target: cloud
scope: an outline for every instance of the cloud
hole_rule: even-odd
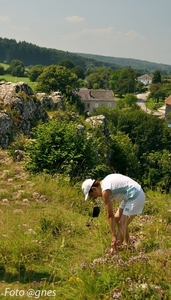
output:
[[[131,42],[131,39],[144,39],[145,37],[145,36],[139,33],[134,30],[131,30],[127,32],[118,31],[113,27],[108,27],[106,28],[92,28],[94,29],[86,28],[80,33],[85,35],[85,34],[93,36],[94,35],[96,39],[98,35],[100,37],[101,37],[105,39],[111,38],[116,39],[123,39],[127,38],[128,41],[128,38]]]
[[[74,15],[72,16],[67,17],[64,19],[68,22],[75,23],[79,23],[84,21],[85,19],[85,18],[77,16],[78,15]]]
[[[0,16],[0,22],[4,23],[9,21],[10,19],[8,15],[4,15],[6,16]]]
[[[137,59],[152,61],[160,63],[168,63],[171,51],[171,40],[154,39],[143,34],[133,29],[129,31],[120,31],[113,27],[109,27],[91,28],[84,28],[77,27],[76,31],[67,32],[67,34],[61,34],[60,39],[60,49],[67,49],[68,51],[82,53],[88,53],[108,56],[117,57],[121,57]]]
[[[146,36],[142,35],[134,30],[131,30],[127,32],[126,31],[125,36],[126,36],[130,38],[140,38],[140,39],[145,37]]]

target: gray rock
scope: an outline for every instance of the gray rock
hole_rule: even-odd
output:
[[[37,99],[39,99],[44,109],[47,110],[51,111],[59,109],[63,110],[65,109],[64,102],[63,98],[60,92],[56,91],[57,92],[53,92],[49,95],[45,93],[37,93],[36,95]]]
[[[48,120],[48,116],[40,101],[36,98],[32,90],[26,83],[22,82],[15,83],[7,82],[0,82],[0,109],[1,107],[0,116],[0,147],[3,149],[7,149],[10,143],[15,137],[21,133],[29,137],[31,133],[32,128],[40,121],[46,122]]]

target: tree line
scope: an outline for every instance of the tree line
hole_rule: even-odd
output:
[[[142,74],[147,73],[153,72],[157,69],[160,70],[162,75],[171,75],[171,66],[169,65],[160,64],[149,62],[133,59],[129,59],[112,57],[99,55],[71,53],[71,52],[54,49],[44,47],[40,47],[34,44],[29,43],[25,41],[20,41],[18,42],[14,39],[0,38],[0,62],[10,64],[12,60],[18,60],[22,61],[25,67],[28,67],[40,64],[47,66],[53,64],[58,64],[59,60],[71,59],[75,65],[78,65],[84,69],[85,71],[96,67],[105,67],[110,68],[115,70],[119,68],[132,68],[136,70]]]
[[[111,64],[93,59],[85,58],[73,53],[66,51],[58,50],[44,47],[40,47],[36,45],[23,41],[18,42],[14,39],[0,38],[0,62],[10,64],[12,60],[18,60],[22,61],[25,67],[28,67],[40,64],[46,66],[54,64],[58,64],[59,60],[71,59],[75,65],[78,65],[84,69],[102,66],[109,66],[114,68],[116,64]]]

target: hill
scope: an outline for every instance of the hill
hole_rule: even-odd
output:
[[[58,64],[59,61],[68,59],[72,61],[75,66],[81,66],[85,70],[89,68],[99,67],[103,66],[113,68],[119,68],[115,64],[98,61],[94,59],[89,58],[85,58],[75,53],[71,53],[67,51],[63,51],[49,48],[41,47],[24,41],[20,42],[16,42],[14,39],[0,38],[0,63],[10,64],[12,60],[17,59],[22,61],[25,67],[30,67],[36,65],[41,65],[48,66],[54,64]]]
[[[113,257],[107,253],[110,242],[110,238],[105,209],[103,203],[99,202],[101,209],[100,216],[92,221],[89,216],[90,226],[85,225],[93,206],[89,201],[84,203],[80,200],[82,196],[80,190],[81,182],[71,188],[67,180],[58,176],[52,177],[43,174],[31,177],[24,169],[24,161],[13,161],[6,151],[0,150],[0,207],[1,220],[0,259],[0,292],[3,299],[18,298],[28,299],[27,294],[31,289],[37,299],[51,299],[50,294],[54,299],[79,300],[85,299],[90,300],[99,299],[103,300],[118,299],[171,299],[170,285],[171,281],[171,262],[170,258],[171,250],[170,236],[171,222],[169,209],[170,205],[170,197],[163,194],[148,192],[144,213],[132,223],[130,230],[136,234],[132,237],[134,246],[130,249],[122,248]]]
[[[114,65],[117,65],[124,68],[129,67],[130,67],[136,70],[142,70],[145,72],[154,72],[155,70],[168,71],[170,72],[171,70],[171,65],[161,64],[147,61],[129,58],[123,58],[107,56],[97,55],[93,54],[77,53],[79,55],[86,58],[95,60],[103,62]]]
[[[88,69],[98,67],[106,67],[116,69],[123,67],[130,67],[143,73],[151,73],[156,70],[160,70],[163,75],[171,73],[171,65],[159,64],[151,62],[134,59],[122,58],[89,54],[79,53],[73,53],[66,51],[42,47],[23,41],[17,42],[14,39],[0,38],[0,63],[5,63],[10,64],[11,61],[15,59],[21,60],[24,63],[25,67],[28,67],[39,64],[44,66],[54,64],[58,64],[60,60],[70,59],[74,64],[76,66],[81,66],[85,71]]]

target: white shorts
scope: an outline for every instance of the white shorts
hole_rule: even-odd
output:
[[[133,200],[122,201],[119,207],[122,209],[123,209],[123,215],[124,215],[128,216],[141,214],[143,210],[145,202],[145,195],[142,189],[141,189],[139,194],[137,198]]]

